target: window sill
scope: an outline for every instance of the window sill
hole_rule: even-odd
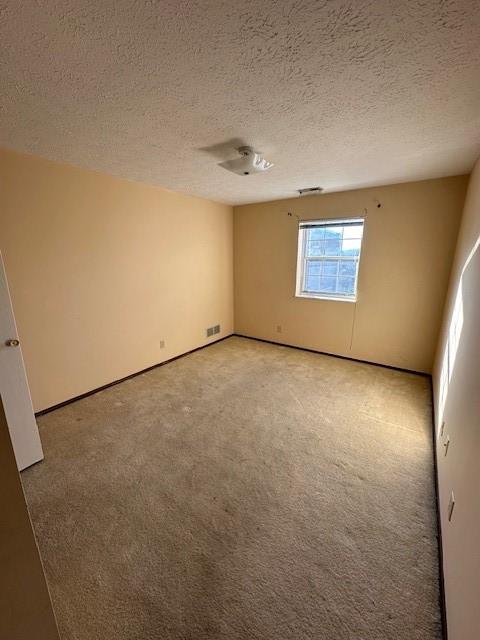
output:
[[[340,302],[354,303],[358,300],[356,297],[352,298],[331,296],[319,294],[307,293],[295,293],[295,297],[299,298],[303,298],[317,300]]]

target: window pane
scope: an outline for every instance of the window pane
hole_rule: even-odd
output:
[[[307,261],[306,268],[306,275],[309,276],[319,276],[321,275],[322,263],[321,261]]]
[[[319,228],[309,229],[308,232],[308,240],[320,240],[324,239],[325,235],[325,228],[323,227],[317,227]]]
[[[356,261],[352,260],[342,260],[340,262],[339,275],[344,276],[356,276]]]
[[[306,246],[306,252],[307,256],[321,256],[324,252],[323,241],[315,240],[308,240]]]
[[[337,275],[338,265],[338,260],[325,260],[321,262],[322,266],[322,270],[321,271],[322,275],[327,276],[335,276]]]
[[[362,238],[363,234],[363,225],[351,225],[344,227],[343,238],[346,239],[355,239]]]
[[[319,291],[326,293],[336,293],[336,277],[325,276],[321,276],[319,284]]]
[[[326,239],[324,242],[324,248],[325,246],[324,255],[336,256],[341,255],[341,251],[342,241],[340,237],[338,238]]]
[[[341,255],[346,256],[358,256],[360,252],[361,240],[360,238],[356,239],[343,239],[342,246]]]
[[[334,295],[345,295],[349,296],[353,295],[355,291],[356,269],[356,260],[339,260],[317,259],[315,260],[307,260],[305,266],[305,291],[314,293]]]
[[[315,276],[307,275],[305,279],[305,290],[311,292],[320,292],[320,278],[319,276]]]
[[[355,277],[339,276],[337,283],[337,292],[344,294],[353,294],[355,289]]]
[[[325,239],[334,239],[341,240],[343,236],[343,230],[344,228],[340,226],[334,226],[332,227],[325,227]]]

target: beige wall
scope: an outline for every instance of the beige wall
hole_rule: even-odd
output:
[[[0,249],[3,254],[35,409],[40,410],[207,343],[205,328],[219,322],[223,330],[215,339],[233,332],[233,227],[231,207],[149,186],[8,151],[0,151]],[[166,348],[160,349],[160,340],[165,340]]]
[[[30,520],[12,447],[2,403],[0,398],[0,483],[2,499],[0,517],[0,638],[7,640],[58,640],[57,627],[41,562]]]
[[[480,159],[471,176],[456,252],[434,373],[439,494],[442,528],[445,583],[449,640],[478,640],[480,634],[480,361]],[[448,521],[448,504],[452,490],[455,497],[455,505],[451,521]],[[446,456],[444,444],[448,437],[450,442]],[[445,421],[443,436],[440,426]]]
[[[235,207],[235,331],[241,334],[424,372],[431,371],[447,284],[468,177],[455,177]],[[303,299],[294,297],[296,268],[298,220],[286,214],[290,211],[302,219],[312,219],[365,216],[366,220],[359,274],[357,302]]]

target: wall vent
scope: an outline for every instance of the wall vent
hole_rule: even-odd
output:
[[[221,328],[220,325],[217,325],[207,328],[206,333],[207,337],[210,337],[219,333],[220,333]]]

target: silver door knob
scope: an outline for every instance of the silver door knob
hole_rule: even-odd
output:
[[[18,339],[10,339],[5,342],[6,347],[7,346],[12,347],[18,347],[19,345],[20,344]]]

